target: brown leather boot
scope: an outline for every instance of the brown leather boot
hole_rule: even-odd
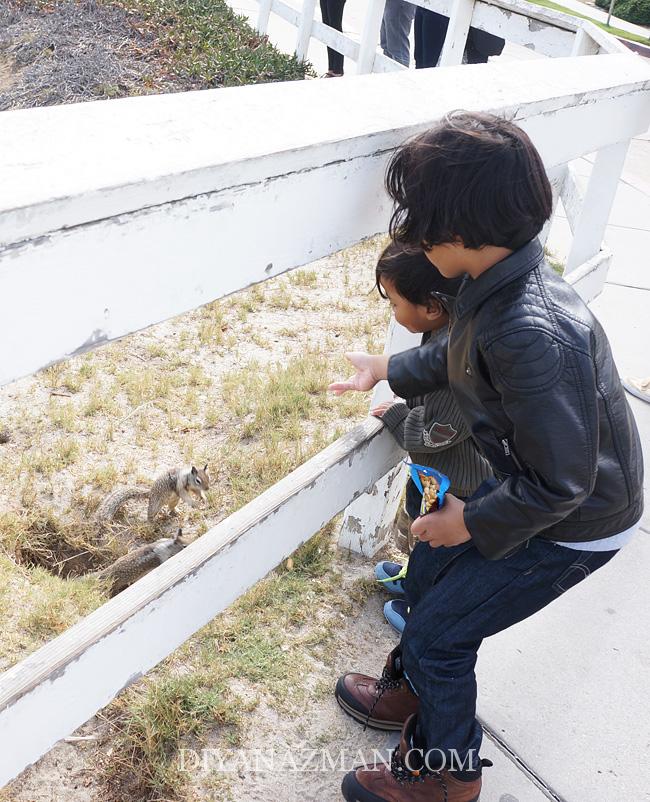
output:
[[[401,664],[401,650],[399,646],[390,653],[380,679],[357,673],[348,673],[339,678],[336,686],[335,695],[339,704],[345,712],[365,726],[381,730],[401,730],[410,715],[417,712],[419,708],[419,700],[406,679]]]
[[[404,725],[399,746],[391,756],[391,766],[381,763],[349,772],[344,778],[342,785],[342,792],[346,802],[478,802],[481,790],[481,778],[467,782],[458,780],[448,770],[434,771],[427,769],[420,750],[413,749],[411,745],[418,718],[413,714]],[[483,765],[490,765],[490,761],[484,761]]]

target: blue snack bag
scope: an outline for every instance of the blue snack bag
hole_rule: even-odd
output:
[[[443,474],[428,466],[424,466],[413,463],[407,463],[410,471],[411,477],[418,490],[422,495],[422,500],[420,510],[420,515],[424,515],[439,509],[443,504],[445,494],[449,488],[450,484],[449,478]]]

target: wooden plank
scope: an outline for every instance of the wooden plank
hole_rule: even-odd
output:
[[[466,44],[468,34],[474,11],[474,0],[454,0],[443,47],[440,58],[440,67],[445,67],[461,65]]]
[[[357,73],[362,74],[371,73],[373,70],[375,58],[380,37],[380,31],[385,5],[385,0],[369,0],[366,9],[360,43],[359,58],[357,64]]]
[[[272,0],[271,7],[272,11],[295,27],[299,27],[301,14],[297,9],[282,0]]]
[[[380,73],[404,71],[410,68],[386,56],[378,50],[375,55],[373,66],[373,73]]]
[[[569,273],[564,275],[566,281],[571,284],[585,302],[589,303],[593,300],[602,292],[612,260],[612,252],[604,244],[596,255]]]
[[[9,735],[0,751],[0,787],[6,783],[105,705],[125,686],[135,681],[228,606],[385,473],[400,459],[401,452],[377,420],[368,419],[211,530],[170,560],[0,676],[0,731]]]
[[[572,233],[575,233],[576,226],[578,222],[584,201],[584,192],[580,184],[580,178],[572,165],[567,165],[566,177],[561,190],[561,199],[569,225]]]
[[[316,0],[303,0],[302,11],[298,27],[295,51],[296,57],[301,61],[306,60],[311,36],[315,10],[316,6]]]
[[[256,27],[257,31],[262,35],[266,35],[268,26],[272,3],[272,0],[259,0],[259,4],[258,17]]]
[[[630,53],[629,49],[619,40],[592,22],[585,20],[581,27],[598,46],[601,53],[613,54],[620,53]]]
[[[533,6],[532,10],[522,9],[522,5],[531,6],[527,3],[518,3],[512,8],[504,7],[503,3],[495,4],[477,2],[471,25],[499,36],[510,42],[524,47],[551,58],[570,57],[576,28],[575,23],[538,14],[534,9],[541,8]]]
[[[471,21],[472,26],[500,36],[508,41],[525,47],[550,57],[565,57],[571,55],[575,33],[579,26],[579,21],[569,15],[541,7],[523,0],[496,0],[496,2],[484,2],[476,0]],[[414,4],[449,17],[453,14],[454,0],[414,0]]]
[[[320,20],[314,19],[312,29],[312,37],[323,44],[336,50],[341,53],[346,57],[356,62],[359,56],[359,43],[347,35],[335,30],[331,27],[326,25]]]
[[[336,82],[289,82],[4,112],[0,134],[0,245],[15,243],[61,229],[285,173],[290,169],[307,169],[314,166],[314,155],[330,160],[340,158],[344,141],[351,156],[367,154],[376,142],[359,138],[381,135],[390,147],[390,134],[408,134],[411,127],[434,121],[455,102],[469,108],[515,109],[519,106],[586,92],[585,103],[595,102],[597,93],[629,85],[629,92],[647,79],[648,64],[630,55],[602,64],[599,58],[577,70],[556,61],[519,64],[516,71],[509,65],[490,64],[467,68],[453,77],[433,71],[402,71],[399,76],[370,76],[340,85]],[[255,113],[266,133],[262,139],[250,127],[250,113]],[[410,103],[386,107],[381,98],[397,102],[403,92]],[[431,104],[416,103],[423,94],[431,98]],[[96,159],[96,148],[107,155],[105,159]],[[322,146],[320,155],[310,150]]]
[[[565,274],[569,273],[598,254],[601,248],[605,231],[629,146],[629,140],[603,147],[597,153],[577,219],[572,227],[574,236],[567,260]]]
[[[571,53],[572,56],[578,56],[595,55],[599,53],[600,45],[590,36],[588,31],[585,26],[581,25],[577,30]]]
[[[4,113],[0,137],[0,228],[7,244],[0,251],[0,297],[13,299],[0,316],[0,385],[50,363],[119,337],[345,247],[386,228],[390,206],[382,187],[386,161],[394,147],[459,105],[511,116],[531,134],[549,168],[646,130],[650,121],[650,67],[633,56],[613,56],[586,60],[585,69],[575,70],[575,60],[530,61],[513,68],[505,63],[355,77],[349,81],[300,82],[93,103]],[[252,113],[268,135],[261,139],[249,125]],[[112,186],[105,164],[117,165]],[[96,148],[106,153],[106,159],[95,159]],[[580,131],[580,136],[566,136],[565,131]]]

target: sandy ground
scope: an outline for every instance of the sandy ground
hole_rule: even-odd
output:
[[[92,476],[110,463],[120,485],[135,483],[193,455],[214,465],[210,509],[183,515],[189,531],[201,532],[227,515],[231,501],[219,488],[219,468],[214,459],[223,441],[242,423],[229,417],[220,394],[220,381],[232,371],[248,365],[261,372],[270,365],[287,364],[298,355],[317,350],[332,363],[332,376],[340,375],[342,350],[380,349],[387,319],[387,305],[372,292],[374,263],[379,243],[372,241],[306,267],[306,272],[316,271],[317,286],[296,287],[283,277],[267,282],[253,312],[242,312],[246,292],[221,301],[223,334],[220,344],[202,343],[196,333],[206,319],[205,308],[167,322],[71,362],[53,376],[51,370],[0,389],[0,423],[11,430],[11,442],[3,446],[0,508],[17,512],[24,508],[25,495],[14,490],[27,480],[30,503],[56,511],[65,520],[103,494],[93,485]],[[387,739],[358,726],[341,713],[330,694],[339,672],[355,668],[379,671],[395,639],[381,616],[382,593],[371,596],[352,621],[341,616],[335,656],[325,662],[314,656],[313,671],[304,681],[315,693],[306,709],[294,709],[283,715],[263,701],[249,717],[241,747],[247,750],[317,749],[323,760],[337,760],[343,748],[348,766],[359,748],[385,747]],[[61,742],[0,795],[13,802],[88,802],[105,798],[103,788],[96,785],[95,765],[110,758],[112,747],[107,723],[100,713],[77,732],[72,743]],[[194,771],[190,760],[189,786],[199,798],[245,801],[271,798],[337,800],[341,771],[292,772],[277,761],[274,771],[214,772]],[[160,401],[142,407],[112,389],[117,374],[144,371],[143,359],[164,371],[167,359],[176,359],[177,370],[201,372],[197,400],[183,409],[184,385]],[[29,468],[62,435],[52,424],[52,405],[72,405],[79,426],[70,434],[79,444],[77,460],[47,477],[34,472]],[[327,421],[304,421],[306,442],[315,435],[328,440],[363,416],[367,400],[360,397],[346,402],[334,401]],[[333,569],[341,572],[343,585],[370,574],[370,564],[340,552]],[[81,413],[98,387],[117,405],[86,419]],[[66,391],[65,382],[78,374],[82,364],[93,365],[93,375],[74,392]],[[14,605],[0,604],[3,630],[19,626]],[[25,641],[2,659],[6,666],[37,646],[38,640]],[[31,570],[16,565],[14,600],[23,592]],[[200,745],[207,750],[220,744],[220,734],[217,730]],[[298,308],[282,309],[288,289]],[[230,754],[229,760],[247,760],[241,753]],[[24,594],[21,604],[30,605],[30,597]],[[161,529],[177,524],[162,520]],[[111,442],[105,441],[108,429],[113,431]],[[245,697],[245,686],[234,689]],[[142,515],[136,504],[132,516]],[[13,488],[7,477],[16,477]]]

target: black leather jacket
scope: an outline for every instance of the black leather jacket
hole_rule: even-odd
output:
[[[557,541],[584,542],[618,534],[639,521],[643,510],[643,464],[639,435],[616,370],[609,343],[598,321],[572,288],[545,264],[541,244],[535,239],[472,281],[468,276],[461,287],[451,319],[448,346],[440,341],[391,356],[388,367],[388,380],[394,392],[406,398],[448,382],[478,446],[492,466],[498,481],[485,495],[476,494],[465,506],[465,523],[479,551],[490,560],[507,556],[534,535]]]

